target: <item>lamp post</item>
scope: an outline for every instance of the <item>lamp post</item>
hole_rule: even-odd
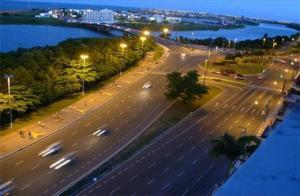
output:
[[[88,57],[88,55],[83,54],[81,55],[80,56],[80,57],[83,61],[83,69],[84,69],[86,64],[86,60]],[[85,91],[85,80],[83,75],[82,82],[82,95],[84,95]]]
[[[208,69],[207,71],[208,67],[208,64],[207,66],[208,60],[206,57],[205,62],[205,69],[203,81],[203,85],[205,86],[206,76]]]
[[[127,44],[123,43],[120,44],[120,45],[122,52],[122,57],[124,54],[125,48],[127,48]]]
[[[263,49],[266,41],[266,38],[263,38],[263,43],[262,47]]]
[[[235,56],[235,51],[237,39],[236,37],[234,40],[234,54]]]
[[[165,38],[167,38],[167,34],[169,31],[169,29],[168,28],[164,28],[163,30]]]
[[[146,37],[142,36],[140,37],[141,43],[141,49],[143,50],[144,43],[146,39]]]
[[[150,34],[151,33],[147,30],[143,31],[143,33],[145,36],[149,36]]]
[[[11,103],[11,77],[12,79],[13,75],[5,75],[6,79],[7,77],[8,92],[8,102],[9,106],[10,120],[10,127],[12,130],[13,126],[13,120],[12,116]]]

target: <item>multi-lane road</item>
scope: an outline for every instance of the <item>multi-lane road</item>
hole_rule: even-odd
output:
[[[277,65],[271,65],[265,73],[262,80],[253,79],[252,84],[261,87],[267,87],[258,89],[252,87],[239,90],[232,87],[224,87],[226,90],[217,98],[210,102],[177,125],[173,127],[157,140],[130,159],[81,192],[80,195],[206,195],[210,194],[217,184],[223,180],[227,169],[227,164],[226,160],[222,158],[216,159],[209,155],[211,144],[210,140],[222,135],[225,131],[237,136],[244,134],[256,134],[266,119],[266,113],[273,114],[280,105],[282,97],[278,90],[283,86],[284,78],[288,78],[290,74],[284,71],[285,67]]]
[[[8,157],[0,160],[1,170],[1,176],[0,183],[13,179],[15,186],[14,195],[52,195],[58,193],[83,176],[106,161],[139,135],[172,104],[164,98],[166,82],[164,73],[172,71],[185,71],[198,68],[199,64],[206,58],[207,52],[192,52],[186,48],[168,43],[170,51],[167,59],[153,70],[109,101],[100,108],[84,117],[75,123],[37,143]],[[113,194],[150,194],[205,193],[210,191],[214,183],[222,180],[226,167],[223,160],[213,158],[209,156],[210,139],[214,138],[226,131],[239,135],[242,127],[247,127],[247,133],[255,133],[265,118],[261,113],[270,99],[270,108],[274,108],[281,98],[280,94],[269,91],[259,91],[255,88],[239,90],[238,88],[221,84],[214,84],[224,88],[223,93],[217,98],[207,104],[202,108],[188,117],[181,123],[162,136],[156,142],[85,190],[82,194],[102,195]],[[75,160],[72,164],[57,170],[49,169],[51,164],[64,154],[69,152],[75,152]],[[63,147],[61,152],[55,155],[42,158],[37,155],[50,144],[62,140]],[[262,86],[273,86],[272,81],[278,78],[278,66],[274,66],[267,71],[264,80],[255,85]],[[108,125],[111,131],[108,137],[97,137],[92,135],[101,125]],[[145,89],[141,87],[150,80],[153,88]],[[180,53],[186,53],[185,59],[181,57]],[[276,85],[282,85],[279,80]]]
[[[0,183],[10,180],[14,181],[15,186],[14,195],[51,195],[56,193],[108,159],[116,153],[145,130],[154,120],[158,118],[171,103],[165,99],[164,94],[166,84],[166,80],[165,76],[157,74],[146,74],[145,76],[113,98],[97,110],[84,117],[75,123],[37,143],[26,148],[5,158],[0,160],[1,170],[1,176]],[[167,59],[154,70],[160,72],[166,70],[170,71],[193,65],[197,66],[201,59],[199,58],[195,64],[193,57],[182,60],[179,54],[183,52],[188,52],[190,51],[182,47],[169,45],[170,53]],[[57,170],[50,169],[49,166],[64,154],[70,152],[75,152],[75,161],[70,165]],[[59,154],[42,158],[37,155],[48,146],[56,141],[62,141],[63,147]],[[108,125],[111,131],[109,136],[103,138],[91,135],[102,125]],[[153,88],[145,89],[141,87],[147,82],[151,82]]]

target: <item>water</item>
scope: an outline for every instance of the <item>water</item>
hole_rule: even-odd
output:
[[[108,35],[99,33],[85,29],[81,28],[65,27],[49,26],[43,25],[0,25],[0,52],[6,52],[10,51],[15,50],[20,47],[25,48],[29,48],[37,46],[56,45],[60,42],[70,38],[92,37],[99,38],[104,38],[113,37]],[[121,36],[121,33],[115,32],[114,33],[115,36]]]
[[[22,2],[17,2],[5,0],[0,0],[0,4],[1,10],[41,8],[55,8],[59,7],[72,8],[86,8],[99,9],[110,6],[119,7],[121,6],[126,7],[149,8],[155,8],[177,10],[184,10],[202,12],[207,12],[217,14],[243,16],[242,15],[249,17],[260,18],[273,20],[286,21],[300,23],[300,16],[299,12],[300,2],[299,0],[183,0],[185,1],[179,0],[83,0],[51,0],[61,3],[49,3],[31,2],[27,0]],[[69,4],[63,3],[61,2],[69,2]],[[94,5],[86,5],[88,4],[96,4]]]
[[[224,29],[216,31],[178,31],[171,32],[172,39],[180,36],[189,38],[194,39],[202,39],[211,38],[224,37],[230,40],[238,39],[239,40],[254,39],[258,39],[263,37],[266,32],[270,38],[279,35],[284,35],[291,36],[289,35],[299,32],[293,29],[289,28],[288,28],[283,25],[271,24],[262,23],[258,26],[246,26],[245,28],[237,29]],[[155,34],[161,34],[157,32],[156,32]]]

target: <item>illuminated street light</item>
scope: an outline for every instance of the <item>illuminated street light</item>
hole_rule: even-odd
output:
[[[81,55],[80,56],[80,57],[83,61],[83,70],[85,67],[86,61],[87,57],[88,59],[89,57],[90,56],[83,54]],[[85,91],[85,80],[86,79],[82,78],[82,83],[83,81],[82,88],[82,95],[84,95]]]
[[[141,49],[142,48],[143,50],[144,42],[146,39],[146,37],[142,36],[141,35],[140,39],[142,43]]]
[[[7,78],[8,92],[8,101],[9,105],[10,119],[10,127],[12,130],[13,126],[13,120],[12,116],[11,103],[11,82],[10,82],[12,77],[14,76],[12,75],[4,75],[6,76],[3,76]]]
[[[288,69],[283,70],[287,73],[288,71]]]
[[[164,28],[163,31],[165,35],[165,39],[167,36],[167,32],[168,34],[169,30],[168,28]]]
[[[145,36],[149,36],[150,34],[151,33],[147,30],[146,29],[143,33]]]
[[[263,49],[266,41],[266,38],[263,38]]]
[[[258,101],[255,101],[254,104],[257,105],[258,105]]]
[[[282,73],[280,76],[281,80],[283,77]]]
[[[123,43],[121,43],[120,46],[122,50],[122,56],[124,53],[126,47],[127,49],[127,44]]]
[[[277,85],[277,81],[274,81],[273,84],[276,85]]]

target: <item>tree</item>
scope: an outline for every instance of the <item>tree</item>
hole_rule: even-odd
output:
[[[2,112],[9,109],[8,100],[8,96],[2,93],[0,93],[0,124],[1,126],[1,122]]]
[[[218,157],[221,156],[226,156],[229,160],[230,162],[227,174],[227,177],[231,169],[232,165],[232,163],[236,160],[240,158],[245,158],[252,154],[257,148],[260,144],[260,140],[255,136],[242,136],[238,138],[233,137],[235,136],[230,135],[226,133],[218,139],[213,140],[211,141],[213,145],[213,146],[210,153],[214,156]]]
[[[23,85],[15,85],[11,87],[11,100],[12,110],[19,112],[17,113],[21,113],[25,112],[30,109],[34,109],[36,105],[38,105],[40,102],[39,97],[33,94],[32,89]]]
[[[180,72],[173,72],[167,75],[168,82],[167,86],[168,90],[165,94],[166,98],[170,100],[180,99],[186,102],[191,102],[196,99],[201,97],[202,95],[207,93],[207,87],[206,87],[199,83],[199,74],[195,71],[189,71],[186,75],[182,76]]]

